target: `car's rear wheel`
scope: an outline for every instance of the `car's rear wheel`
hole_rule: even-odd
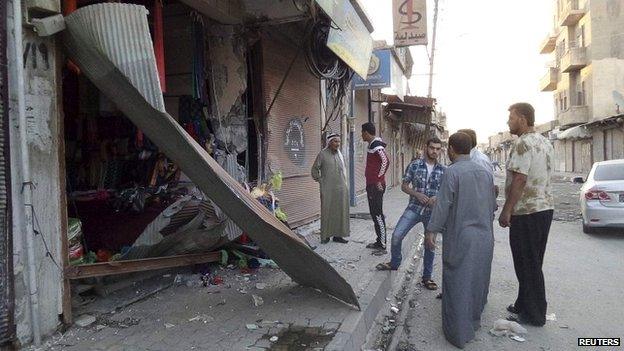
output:
[[[584,222],[583,224],[583,232],[586,234],[591,234],[595,232],[594,228],[587,226]]]

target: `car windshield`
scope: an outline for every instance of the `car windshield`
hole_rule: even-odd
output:
[[[595,169],[594,180],[599,181],[624,180],[624,162],[619,164],[612,164],[600,165]]]

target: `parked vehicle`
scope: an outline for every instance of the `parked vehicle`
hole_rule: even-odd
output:
[[[595,162],[580,192],[580,201],[583,224],[583,231],[586,233],[591,233],[597,228],[624,228],[624,159]]]

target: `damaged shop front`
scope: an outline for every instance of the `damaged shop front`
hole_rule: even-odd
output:
[[[41,324],[21,316],[14,322],[22,329],[17,338],[23,343],[52,332],[60,315],[65,323],[72,323],[72,312],[82,311],[106,285],[129,277],[125,274],[213,262],[227,262],[228,253],[241,263],[241,250],[232,252],[231,247],[245,247],[260,260],[272,259],[299,284],[318,288],[350,304],[358,305],[350,285],[288,228],[311,222],[319,216],[319,189],[308,174],[314,157],[322,147],[321,137],[327,125],[327,110],[342,110],[353,70],[368,62],[372,45],[368,30],[350,3],[331,9],[305,2],[255,1],[215,2],[193,1],[136,1],[112,4],[96,1],[69,0],[63,3],[66,26],[62,39],[47,39],[57,51],[51,80],[59,90],[41,93],[57,100],[57,111],[44,117],[58,122],[50,132],[52,173],[47,174],[36,164],[33,172],[42,179],[52,176],[50,201],[58,201],[57,214],[45,214],[35,229],[56,228],[44,234],[51,247],[40,248],[59,266],[55,272],[25,285],[30,291],[30,319],[45,315]],[[347,20],[359,19],[360,32],[336,39],[329,23]],[[46,286],[57,298],[52,309],[43,296],[35,306],[37,286]],[[355,49],[342,45],[351,35],[367,37],[371,44]],[[66,61],[60,56],[61,42],[68,52]],[[336,101],[331,107],[323,101]]]
[[[404,170],[414,158],[422,157],[422,153],[426,142],[432,136],[436,135],[436,126],[432,123],[432,119],[435,112],[435,99],[422,97],[405,95],[403,100],[394,95],[384,95],[383,97],[387,104],[385,108],[385,117],[391,129],[400,135],[401,140],[400,165],[400,169]]]

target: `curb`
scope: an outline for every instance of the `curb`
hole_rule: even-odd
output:
[[[361,311],[347,317],[343,322],[330,343],[325,349],[327,351],[360,351],[362,346],[366,343],[368,334],[375,325],[375,321],[387,303],[386,298],[392,291],[392,282],[399,277],[400,279],[398,287],[401,287],[405,278],[407,268],[396,273],[378,272],[374,275],[382,279],[374,279],[367,288],[365,292],[359,297],[360,304],[362,308]],[[412,236],[407,235],[406,239],[410,238],[410,241],[404,241],[404,245],[409,245],[410,249],[407,257],[411,258],[415,256],[421,248],[422,241],[420,233]]]
[[[410,310],[410,306],[409,304],[410,298],[414,295],[416,287],[420,280],[412,276],[412,280],[407,284],[407,295],[396,319],[397,323],[396,324],[397,326],[393,333],[389,344],[386,350],[395,350],[404,334],[405,323],[407,318],[407,314]],[[418,273],[422,264],[422,259],[418,259],[415,265],[414,276]],[[424,239],[421,239],[418,244],[417,249],[418,253],[422,251],[424,246]],[[404,286],[403,284],[400,286]]]

